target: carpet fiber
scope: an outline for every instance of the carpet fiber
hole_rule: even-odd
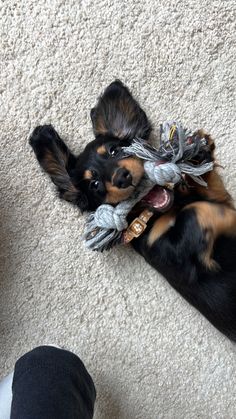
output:
[[[170,118],[180,119],[191,128],[203,127],[213,134],[218,148],[217,156],[225,168],[222,172],[227,186],[235,199],[236,148],[235,97],[236,76],[235,57],[235,21],[236,5],[234,1],[194,0],[187,1],[145,0],[128,1],[96,0],[23,0],[19,2],[8,0],[1,7],[1,77],[0,81],[1,105],[1,173],[0,178],[1,224],[0,337],[0,372],[2,376],[12,368],[17,357],[40,343],[55,343],[71,350],[80,355],[93,377],[98,391],[95,419],[146,419],[235,418],[236,348],[180,297],[167,283],[134,252],[120,247],[108,253],[98,254],[87,251],[81,241],[84,219],[75,208],[57,198],[54,187],[40,169],[28,144],[29,134],[37,124],[52,123],[74,152],[79,152],[93,137],[89,113],[101,91],[115,78],[119,78],[128,85],[151,119],[156,133],[160,122]]]

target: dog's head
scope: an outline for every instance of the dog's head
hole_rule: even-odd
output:
[[[30,142],[42,167],[49,175],[58,188],[61,197],[78,205],[82,211],[87,210],[93,210],[103,203],[117,204],[131,195],[143,176],[143,164],[138,158],[125,156],[122,148],[129,145],[136,136],[147,140],[151,131],[151,126],[144,111],[140,107],[127,88],[118,80],[109,85],[95,107],[91,111],[91,117],[95,139],[88,144],[80,155],[76,157],[72,154],[56,132],[53,127],[49,125],[37,127],[30,138]]]
[[[87,209],[91,210],[96,208],[103,203],[116,204],[130,197],[136,187],[139,183],[144,173],[141,160],[131,157],[125,157],[122,147],[129,145],[128,140],[120,139],[110,136],[105,136],[101,135],[87,145],[85,149],[78,157],[75,171],[74,172],[74,182],[76,186],[86,197],[88,204]]]

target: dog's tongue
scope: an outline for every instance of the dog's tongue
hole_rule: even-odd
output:
[[[171,206],[173,202],[173,192],[170,190],[165,189],[159,186],[155,186],[142,200],[142,202],[156,210],[162,212],[167,211]]]

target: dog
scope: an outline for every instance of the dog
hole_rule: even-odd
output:
[[[202,177],[207,183],[207,188],[196,183],[187,176],[171,192],[169,188],[157,188],[154,214],[147,223],[146,229],[140,236],[133,239],[131,243],[135,250],[144,257],[147,262],[164,276],[167,280],[185,299],[202,313],[211,323],[231,340],[236,341],[236,211],[231,197],[225,187],[215,164],[213,170]],[[122,147],[127,146],[137,137],[148,141],[153,128],[144,111],[123,83],[117,80],[107,87],[90,113],[95,139],[89,143],[78,157],[71,152],[51,125],[38,126],[33,132],[30,138],[30,143],[42,168],[50,177],[58,189],[61,198],[74,204],[82,211],[94,211],[100,205],[106,203],[114,206],[120,202],[129,198],[143,177],[144,171],[142,161],[135,157],[127,157],[122,152]],[[214,153],[215,145],[213,139],[201,129],[197,134],[208,141],[203,154],[196,156],[196,161],[215,161]],[[136,206],[129,216],[130,223],[145,208],[151,208],[151,202],[145,203],[145,199]],[[172,204],[169,208],[171,194],[173,194]]]

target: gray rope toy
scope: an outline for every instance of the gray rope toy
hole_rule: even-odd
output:
[[[84,238],[89,249],[101,251],[109,249],[115,245],[122,242],[123,232],[128,226],[126,218],[131,209],[156,185],[165,186],[167,183],[176,184],[181,181],[183,174],[186,174],[196,182],[203,186],[207,187],[206,183],[200,176],[213,169],[214,162],[203,162],[195,166],[190,160],[194,158],[201,150],[206,149],[207,143],[206,139],[202,138],[188,130],[183,128],[180,122],[170,121],[161,125],[161,131],[160,148],[156,149],[141,139],[136,138],[130,146],[123,148],[124,156],[136,156],[144,161],[144,170],[145,174],[131,197],[115,206],[104,204],[97,208],[97,210],[89,215],[87,219]],[[160,164],[157,163],[164,160],[166,163]]]

